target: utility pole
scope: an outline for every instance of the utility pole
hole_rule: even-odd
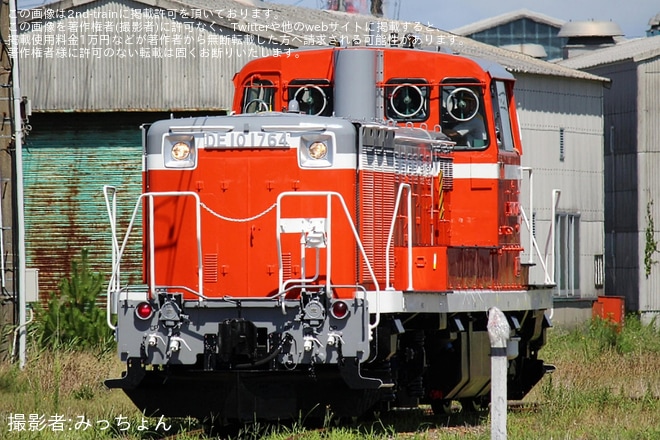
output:
[[[14,287],[15,264],[14,253],[13,216],[15,204],[14,199],[14,179],[13,102],[12,60],[10,54],[13,49],[11,43],[10,18],[11,12],[10,3],[16,0],[9,0],[0,2],[0,122],[0,362],[8,362],[13,346],[16,322],[16,293]]]
[[[15,246],[13,272],[14,297],[15,315],[17,319],[17,325],[14,331],[16,337],[13,348],[17,348],[17,353],[20,369],[24,368],[26,363],[27,343],[27,327],[28,323],[26,315],[27,310],[26,285],[26,262],[24,206],[23,151],[23,113],[28,114],[27,105],[22,98],[20,90],[18,30],[17,21],[18,15],[17,0],[8,0],[11,42],[10,47],[11,72],[10,79],[12,100],[10,106],[12,110],[10,119],[13,123],[12,127],[13,175],[12,181],[13,185],[13,224],[11,230],[14,237],[13,242]]]

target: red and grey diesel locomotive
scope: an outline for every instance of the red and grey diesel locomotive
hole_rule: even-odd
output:
[[[552,307],[551,290],[529,287],[526,265],[521,263],[521,144],[513,94],[514,78],[501,65],[450,54],[400,47],[330,47],[298,51],[293,55],[252,60],[235,77],[234,115],[163,120],[144,128],[143,189],[124,239],[120,239],[114,219],[115,188],[105,188],[113,233],[113,273],[108,292],[108,323],[115,329],[119,356],[128,366],[122,378],[106,380],[108,387],[121,388],[146,415],[214,417],[226,420],[282,419],[327,410],[339,416],[358,416],[372,410],[428,404],[437,412],[455,400],[470,408],[488,405],[490,385],[490,347],[486,324],[491,307],[502,309],[510,325],[508,396],[520,400],[540,380],[547,368],[538,356],[549,324],[544,312]],[[121,286],[119,272],[124,248],[138,219],[142,220],[144,285]]]

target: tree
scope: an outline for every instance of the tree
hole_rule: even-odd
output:
[[[73,261],[71,265],[71,275],[69,279],[63,278],[59,284],[60,293],[51,292],[47,309],[40,312],[40,341],[43,347],[65,344],[74,347],[84,348],[93,347],[102,347],[111,341],[112,335],[106,323],[105,311],[97,305],[97,301],[103,289],[104,280],[102,275],[92,271],[89,266],[88,251],[83,249],[80,261]]]

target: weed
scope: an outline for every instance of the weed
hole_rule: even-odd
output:
[[[93,387],[88,384],[84,384],[72,393],[74,398],[80,400],[92,400],[95,396],[95,391]]]
[[[356,423],[338,418],[328,410],[318,411],[320,424],[311,425],[311,414],[301,414],[296,421],[274,424],[257,421],[203,436],[200,423],[193,419],[156,419],[143,416],[123,393],[104,389],[102,379],[115,375],[124,368],[114,355],[98,349],[81,351],[62,346],[56,350],[37,349],[33,343],[28,353],[28,363],[25,370],[0,364],[0,437],[19,440],[28,439],[59,440],[63,439],[104,440],[118,437],[127,440],[147,440],[170,436],[182,440],[214,439],[279,440],[446,440],[450,439],[485,440],[489,438],[489,419],[487,414],[469,416],[463,413],[434,416],[428,407],[386,413],[372,421]],[[618,440],[660,438],[660,347],[658,331],[654,325],[644,325],[634,316],[629,316],[621,329],[613,329],[606,323],[596,321],[581,329],[568,332],[553,328],[548,337],[548,344],[543,353],[544,358],[558,368],[552,375],[547,375],[525,400],[534,411],[510,409],[508,416],[508,436],[509,440],[548,439]],[[81,417],[93,425],[88,431],[55,432],[51,429],[23,435],[8,432],[7,418],[9,414],[40,415],[47,420],[59,414],[71,420],[64,428],[73,428]],[[102,420],[107,421],[108,429],[100,430]]]
[[[38,337],[42,348],[66,346],[73,348],[106,347],[112,344],[112,335],[106,323],[105,311],[98,307],[97,303],[103,289],[104,280],[101,274],[91,271],[89,264],[88,251],[83,249],[80,261],[73,261],[71,265],[71,277],[60,280],[58,293],[51,292],[46,308],[37,307]]]
[[[652,215],[652,211],[653,200],[647,202],[646,211],[646,219],[647,223],[645,229],[645,235],[646,243],[645,241],[644,260],[645,272],[646,278],[649,278],[653,264],[657,264],[657,261],[653,259],[653,255],[658,252],[658,243],[655,239],[654,233],[655,235],[654,219]]]
[[[29,386],[23,377],[21,377],[20,370],[17,365],[14,365],[0,372],[0,391],[7,393],[16,393],[25,392]]]

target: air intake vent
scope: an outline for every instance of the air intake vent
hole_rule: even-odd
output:
[[[205,254],[203,260],[203,281],[206,283],[218,283],[218,254]]]

